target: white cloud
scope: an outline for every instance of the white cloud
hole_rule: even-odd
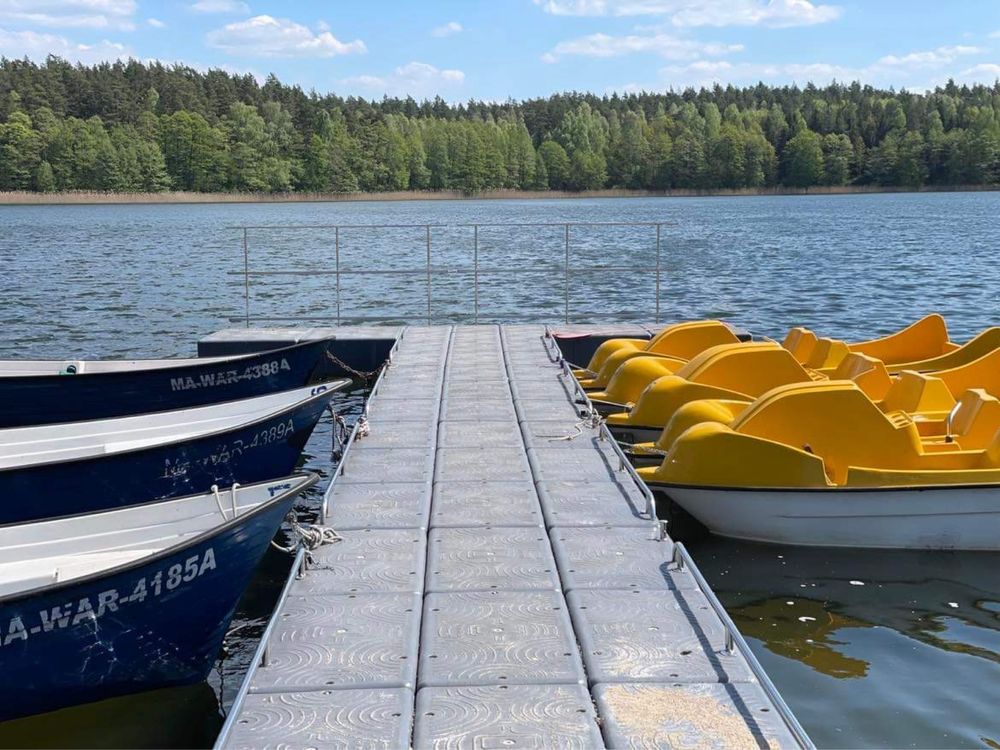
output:
[[[937,68],[955,61],[960,57],[981,54],[986,50],[972,46],[942,46],[933,50],[914,52],[902,56],[890,55],[884,56],[877,61],[875,65],[884,66],[905,66],[911,68]]]
[[[153,17],[146,19],[146,23],[151,27],[160,29],[164,28],[168,25],[161,20]]]
[[[199,0],[190,6],[191,10],[201,13],[224,13],[233,14],[250,12],[248,5],[240,0]]]
[[[210,32],[206,37],[209,44],[230,54],[259,57],[316,57],[325,58],[340,55],[365,53],[367,49],[363,41],[358,39],[350,42],[341,42],[328,30],[313,31],[306,26],[287,19],[278,19],[264,14],[244,21],[235,22]]]
[[[997,30],[989,34],[989,37],[994,38],[1000,38],[1000,30]]]
[[[124,45],[106,40],[93,44],[80,44],[60,35],[30,31],[10,31],[0,28],[0,46],[4,56],[16,59],[26,57],[41,62],[49,55],[55,55],[71,62],[79,62],[85,64],[92,64],[107,60],[127,59],[133,56],[131,50]]]
[[[0,0],[0,21],[57,27],[74,27],[100,29],[119,29],[128,30],[134,28],[133,17],[136,11],[136,0]]]
[[[384,76],[364,75],[343,79],[340,83],[351,88],[364,90],[370,93],[381,93],[398,96],[412,96],[416,98],[426,98],[460,86],[464,81],[465,75],[462,71],[453,69],[441,69],[429,64],[415,61],[396,68],[391,74]]]
[[[1000,79],[1000,64],[992,63],[980,63],[964,70],[960,72],[958,77],[963,80],[975,81],[987,83]]]
[[[441,38],[453,35],[462,32],[463,28],[459,22],[451,21],[443,25],[435,28],[431,32],[432,36]]]
[[[558,43],[553,49],[542,56],[542,60],[549,63],[557,62],[560,57],[572,55],[597,58],[608,58],[637,53],[653,53],[670,60],[684,60],[695,59],[703,55],[718,56],[744,50],[741,44],[724,44],[712,42],[703,42],[662,33],[613,36],[601,33],[597,33],[583,37]]]
[[[665,16],[676,26],[767,26],[775,28],[814,25],[832,21],[840,17],[842,11],[838,6],[820,3],[813,0],[533,0],[549,14],[573,16]]]
[[[983,49],[961,46],[944,46],[931,50],[913,52],[903,55],[886,55],[867,65],[855,67],[823,62],[777,64],[699,59],[689,63],[668,65],[659,69],[659,82],[655,85],[630,83],[618,89],[624,91],[633,91],[638,89],[655,90],[666,88],[709,87],[715,84],[749,85],[761,81],[768,83],[824,84],[834,80],[844,82],[857,80],[879,86],[901,86],[913,91],[929,89],[944,83],[950,78],[972,83],[977,82],[990,83],[1000,77],[1000,65],[992,63],[981,63],[966,68],[960,72],[948,72],[948,68],[962,58],[987,53]],[[937,74],[928,77],[929,71]]]

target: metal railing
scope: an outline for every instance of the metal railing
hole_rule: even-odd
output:
[[[799,747],[808,750],[814,749],[815,745],[784,700],[700,570],[683,543],[672,541],[672,562],[678,571],[687,570],[692,576],[723,626],[725,633],[725,649],[728,653],[739,652],[746,661],[752,673]],[[601,438],[609,440],[620,462],[619,470],[626,471],[645,499],[647,516],[655,526],[654,535],[660,541],[668,540],[667,523],[658,518],[655,496],[636,471],[605,422],[600,420]],[[542,340],[551,359],[562,367],[562,375],[575,391],[579,400],[593,408],[588,395],[572,372],[569,364],[562,356],[556,338],[547,326]]]
[[[471,320],[478,325],[481,317],[481,292],[484,286],[483,277],[500,276],[517,277],[532,274],[547,274],[562,278],[562,317],[564,323],[571,323],[571,279],[576,276],[604,274],[632,274],[649,277],[649,287],[654,297],[654,323],[660,323],[663,273],[662,252],[664,227],[673,225],[669,222],[548,222],[540,223],[372,224],[290,225],[251,225],[234,227],[242,232],[243,270],[228,272],[233,276],[243,276],[244,314],[230,319],[250,326],[251,322],[321,322],[334,324],[376,322],[402,318],[409,322],[422,317],[428,325],[437,322],[457,322],[455,316],[435,315],[435,281],[447,277],[472,277]],[[324,316],[256,315],[251,312],[252,279],[296,276],[317,277],[330,276],[334,278],[335,310]],[[397,276],[420,277],[424,282],[423,300],[425,312],[418,316],[385,314],[376,316],[344,315],[342,279],[346,277]],[[251,231],[304,231],[332,232],[333,250],[329,265],[306,268],[255,269],[251,266]],[[421,265],[405,268],[348,268],[343,264],[342,244],[347,233],[367,230],[376,231],[403,230],[421,230],[423,248]],[[500,230],[561,229],[562,262],[514,267],[484,266],[481,262],[481,230]],[[573,261],[574,230],[598,228],[648,229],[654,261],[652,265],[629,264],[581,265]],[[436,232],[463,230],[471,230],[471,264],[442,266],[434,264],[433,244]],[[644,312],[633,322],[648,322],[648,312]]]
[[[771,702],[788,730],[801,748],[808,750],[814,749],[815,745],[784,700],[725,609],[708,583],[683,543],[673,542],[673,563],[678,571],[687,569],[706,598],[716,615],[723,623],[726,633],[725,647],[728,653],[738,651],[747,662],[752,673]]]

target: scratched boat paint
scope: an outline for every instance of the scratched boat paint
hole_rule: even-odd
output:
[[[300,344],[283,350],[206,363],[188,359],[174,366],[99,372],[88,369],[85,363],[74,363],[78,374],[59,374],[59,361],[47,375],[8,375],[0,361],[0,428],[91,420],[193,407],[224,401],[246,398],[307,385],[323,372],[329,341],[315,341]]]
[[[216,483],[222,485],[260,481],[287,474],[295,465],[302,448],[337,387],[348,381],[333,381],[328,388],[321,384],[258,399],[275,403],[268,412],[247,421],[215,430],[178,425],[176,433],[115,445],[114,436],[89,443],[85,455],[75,459],[37,462],[38,455],[28,455],[29,462],[7,459],[0,463],[0,523],[10,523],[54,516],[91,512],[150,500],[192,493]],[[0,434],[0,441],[15,433],[60,432],[103,423],[83,423],[11,430]],[[222,404],[195,411],[184,410],[176,414],[182,420],[186,414],[214,414],[236,407],[232,404]],[[112,420],[111,425],[135,422],[131,420]],[[7,449],[16,455],[20,445]],[[257,400],[235,402],[243,405]]]
[[[156,508],[138,507],[86,516],[0,529],[9,546],[26,537],[42,539],[30,547],[43,557],[31,566],[33,579],[16,580],[25,563],[4,559],[5,596],[0,597],[0,652],[5,677],[0,683],[0,721],[131,692],[203,681],[214,662],[235,607],[267,545],[299,492],[312,478],[292,477],[242,490],[254,503],[224,493],[219,514],[213,509],[211,494],[177,500]],[[64,572],[68,579],[53,581],[52,571]],[[175,542],[164,545],[161,537],[177,535]],[[74,556],[65,553],[76,546],[82,549]],[[144,547],[164,547],[151,555]]]

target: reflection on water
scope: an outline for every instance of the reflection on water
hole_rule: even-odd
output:
[[[824,674],[840,678],[863,677],[868,673],[868,663],[863,660],[849,657],[838,649],[845,643],[835,637],[842,628],[856,628],[873,627],[869,623],[828,610],[825,602],[799,597],[777,597],[741,605],[730,613],[743,635],[758,639],[773,653],[799,661]]]
[[[206,682],[195,685],[153,691],[66,709],[34,717],[5,722],[0,733],[0,747],[11,748],[26,747],[49,748],[112,748],[211,747],[222,723],[216,694]]]
[[[0,748],[195,748],[212,746],[252,660],[254,653],[288,573],[291,557],[270,547],[236,610],[218,662],[206,682],[195,685],[151,691],[65,709],[36,716],[0,723]],[[304,450],[299,468],[321,473],[323,480],[297,497],[295,508],[301,521],[315,521],[327,483],[335,464],[332,457],[333,431],[331,416],[326,411]],[[351,427],[363,405],[368,390],[357,387],[337,394],[332,402]],[[282,528],[275,540],[286,547],[290,541],[288,528]]]
[[[820,747],[980,747],[1000,742],[1000,585],[1000,554],[820,549],[764,545],[710,538],[692,545],[694,557],[791,707]]]

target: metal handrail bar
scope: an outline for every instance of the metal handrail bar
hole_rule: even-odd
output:
[[[447,275],[452,274],[511,274],[538,273],[558,271],[568,274],[602,271],[648,273],[657,271],[656,267],[632,266],[578,266],[565,269],[562,265],[546,267],[488,268],[469,266],[447,267],[434,266],[431,270]],[[244,273],[236,271],[227,272],[227,275],[247,276],[253,277],[262,276],[307,276],[374,275],[426,275],[427,267],[410,268],[392,269],[322,270],[295,270],[251,271]]]
[[[225,721],[216,739],[213,750],[221,750],[227,740],[248,693],[252,682],[253,673],[259,666],[266,665],[269,643],[277,622],[277,610],[288,597],[291,587],[306,571],[307,551],[304,546],[299,546],[291,568],[263,633],[250,662],[250,667],[230,708]],[[343,474],[343,466],[349,452],[357,438],[360,424],[359,419],[355,423],[336,470],[324,495],[320,511],[320,524],[326,523],[328,509],[327,505],[329,493],[337,478]],[[389,352],[383,367],[372,387],[371,396],[376,392],[397,351],[401,336],[397,338]],[[366,399],[362,415],[367,416],[369,399]]]
[[[747,662],[752,672],[798,745],[806,750],[814,750],[815,746],[784,700],[712,589],[684,545],[679,542],[673,542],[673,561],[679,570],[687,568],[725,628],[726,651],[738,650]],[[656,514],[655,497],[627,459],[620,444],[615,440],[603,419],[600,426],[635,483],[647,498],[651,512],[651,519],[661,529],[658,533],[659,538],[664,539],[663,527]],[[577,392],[590,404],[589,398],[570,369],[550,329],[547,325],[543,339],[551,340],[565,377],[572,381]]]
[[[705,596],[717,616],[722,622],[726,631],[727,649],[731,651],[735,648],[745,659],[764,692],[775,707],[782,720],[800,747],[809,750],[814,750],[815,746],[810,738],[782,697],[765,670],[759,662],[725,608],[719,600],[683,543],[674,541],[673,554],[673,561],[680,571],[686,567]]]
[[[646,501],[646,511],[651,522],[656,525],[658,535],[662,532],[657,513],[655,497],[646,484],[640,477],[609,429],[603,418],[600,423],[601,439],[607,441],[619,460],[619,468],[627,473]],[[555,338],[552,334],[550,327],[546,325],[543,340],[548,351],[555,353],[556,357],[555,361],[560,365],[564,379],[571,383],[578,396],[593,410],[592,405],[588,395],[572,372],[570,365],[564,357]]]
[[[324,494],[320,512],[321,523],[326,524],[329,494],[337,479],[344,475],[346,460],[357,438],[361,423],[361,417],[355,422],[348,440],[344,447],[336,469]],[[406,329],[398,336],[397,336],[377,377],[372,386],[368,396],[365,400],[362,410],[362,417],[367,419],[371,399],[377,392],[387,371],[390,367],[398,349],[399,343]]]
[[[481,277],[515,276],[540,274],[555,275],[562,272],[564,322],[570,323],[570,305],[571,277],[584,277],[602,273],[653,275],[655,290],[655,322],[660,322],[662,264],[661,260],[662,227],[673,222],[523,222],[525,223],[392,224],[242,225],[244,313],[244,324],[249,328],[251,319],[250,278],[328,276],[335,277],[337,322],[342,322],[342,276],[424,276],[426,280],[426,323],[434,322],[433,293],[435,276],[471,276],[473,280],[473,320],[479,321],[479,289]],[[286,268],[250,270],[249,232],[253,230],[334,230],[335,268]],[[391,269],[342,268],[341,229],[388,229],[392,228],[421,229],[425,236],[425,262],[422,266]],[[480,268],[479,232],[481,228],[562,228],[564,249],[562,263],[533,265],[528,267]],[[572,227],[614,227],[655,228],[655,266],[637,265],[571,265],[571,231]],[[473,229],[473,266],[434,266],[432,256],[432,232],[434,228]],[[228,272],[230,276],[239,272]]]
[[[485,227],[489,228],[518,227],[522,228],[537,227],[563,227],[567,225],[586,227],[632,227],[676,226],[677,222],[622,221],[620,222],[534,222],[506,223],[502,222],[486,223],[479,222],[391,224],[340,224],[256,225],[247,225],[229,226],[228,229],[245,230],[268,230],[277,229],[284,230],[343,229],[413,229],[457,227],[462,228]]]
[[[220,750],[224,747],[251,687],[252,673],[266,659],[267,645],[278,621],[277,610],[286,600],[292,585],[299,577],[305,560],[306,548],[300,545],[284,585],[275,603],[273,611],[258,643],[250,663],[250,670],[243,681],[227,714],[226,718],[213,746],[213,750]]]
[[[411,315],[398,315],[391,317],[384,315],[371,316],[353,315],[345,315],[338,319],[336,315],[320,316],[300,316],[296,315],[274,316],[255,316],[254,320],[258,322],[313,322],[337,324],[338,320],[344,322],[380,324],[386,327],[398,327],[409,325],[404,319],[412,319],[421,318],[425,313],[415,313]],[[523,323],[531,323],[534,319],[521,312],[508,313],[491,311],[482,312],[480,317],[489,317],[492,322],[498,322],[493,318],[501,318],[505,321],[510,320],[517,322],[518,315],[526,316],[519,321]],[[461,321],[473,315],[472,311],[452,314],[449,319],[442,322],[443,325],[450,325]],[[237,317],[232,316],[226,319],[233,323],[245,322],[245,318],[241,316]],[[391,322],[396,319],[402,322]]]

